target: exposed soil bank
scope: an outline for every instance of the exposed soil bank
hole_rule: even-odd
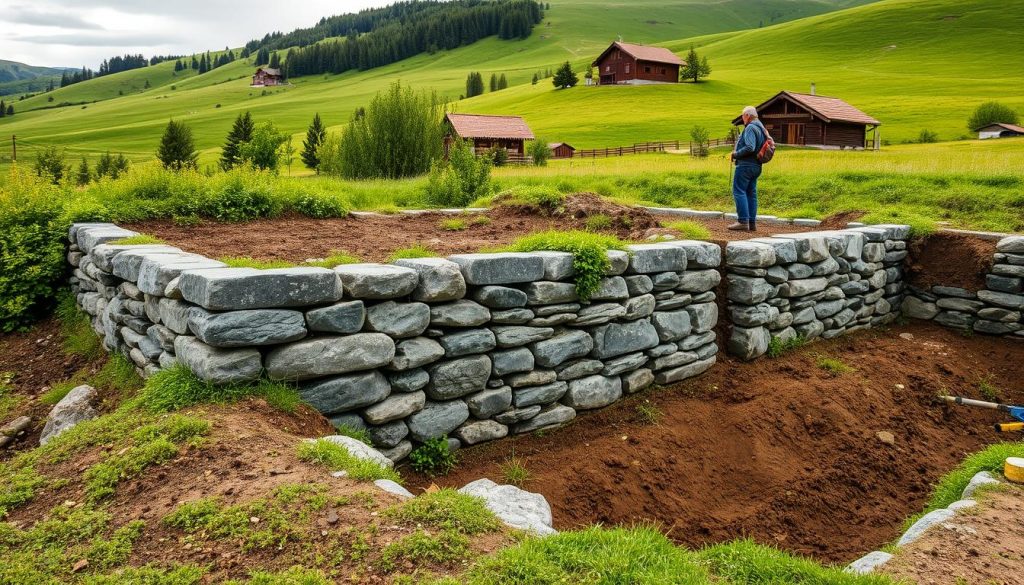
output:
[[[606,409],[581,416],[569,427],[539,435],[522,436],[462,451],[462,461],[450,476],[434,479],[415,476],[403,469],[413,487],[424,487],[433,482],[457,487],[482,476],[503,482],[501,464],[513,455],[524,460],[532,476],[524,488],[544,494],[553,506],[556,528],[571,529],[595,523],[620,524],[657,521],[673,539],[691,547],[745,536],[829,562],[847,562],[896,538],[906,517],[922,509],[934,481],[969,453],[1001,438],[990,428],[998,413],[942,405],[934,397],[947,392],[979,397],[978,384],[983,377],[1003,390],[1002,400],[1024,400],[1024,344],[982,336],[968,337],[927,323],[882,331],[868,331],[811,345],[781,358],[739,363],[720,354],[720,363],[707,374],[674,387],[649,390]],[[817,365],[821,356],[835,357],[857,370],[834,377]],[[654,424],[645,423],[639,405],[655,406],[662,414]],[[883,442],[877,434],[884,430],[895,436],[894,444]]]
[[[926,289],[934,285],[963,288],[972,291],[980,290],[986,288],[985,275],[990,271],[997,243],[963,235],[944,233],[937,233],[925,238],[913,241],[911,245],[910,284]]]

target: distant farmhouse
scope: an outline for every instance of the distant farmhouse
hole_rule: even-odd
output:
[[[458,138],[471,141],[474,153],[481,154],[492,148],[504,148],[512,159],[525,156],[525,141],[535,139],[534,135],[521,116],[506,116],[447,113],[445,120],[446,128],[445,147],[446,153],[453,139]]]
[[[1013,124],[1001,123],[994,123],[978,129],[978,139],[1000,138],[1024,136],[1024,127],[1018,126]]]
[[[598,81],[599,85],[626,84],[679,83],[680,68],[686,63],[669,49],[617,42],[613,42],[591,65],[598,68]]]
[[[571,158],[574,156],[576,149],[567,143],[561,142],[549,143],[548,146],[552,154],[552,158],[556,159]]]
[[[853,106],[838,98],[816,95],[812,84],[812,94],[804,94],[782,91],[757,107],[759,118],[766,127],[776,143],[824,148],[878,149],[880,122]],[[741,117],[732,120],[733,125],[741,124]],[[868,133],[872,133],[872,137],[868,139]]]
[[[263,67],[259,67],[253,76],[251,86],[254,87],[275,86],[285,84],[284,79],[280,69],[275,69]]]

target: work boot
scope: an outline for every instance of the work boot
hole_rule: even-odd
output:
[[[748,222],[737,222],[732,224],[728,225],[726,229],[733,231],[749,231],[750,227]]]
[[[749,231],[752,232],[756,232],[756,221],[750,221],[749,224]]]

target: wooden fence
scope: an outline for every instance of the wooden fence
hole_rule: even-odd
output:
[[[636,143],[630,146],[623,146],[595,149],[578,150],[573,154],[572,158],[592,158],[629,155],[634,154],[662,152],[668,149],[673,149],[678,150],[680,146],[680,140],[672,141],[652,142]]]

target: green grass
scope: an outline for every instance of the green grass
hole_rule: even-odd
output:
[[[604,274],[610,267],[607,250],[625,250],[626,243],[614,236],[580,231],[556,231],[552,230],[530,234],[519,238],[507,247],[510,251],[525,252],[548,250],[572,253],[577,295],[583,300],[588,300],[593,293],[597,291]]]
[[[15,375],[13,372],[0,371],[0,420],[7,420],[9,416],[21,403],[23,399],[14,393],[14,388],[11,383]]]
[[[467,224],[466,220],[458,218],[452,218],[448,219],[445,219],[440,222],[438,228],[444,231],[462,231],[467,228]]]
[[[261,379],[253,383],[221,385],[217,385],[201,380],[184,365],[179,364],[160,371],[148,379],[145,386],[132,402],[152,412],[165,412],[177,410],[197,404],[229,402],[252,396],[263,398],[272,406],[286,412],[294,412],[300,402],[297,390],[292,386],[284,383]]]
[[[362,481],[370,481],[378,479],[387,479],[398,482],[402,481],[400,475],[392,469],[384,467],[371,461],[355,458],[344,446],[322,439],[301,443],[297,449],[298,459],[322,465],[332,471],[346,471],[350,478]]]
[[[227,256],[219,258],[219,260],[231,267],[250,268],[263,270],[268,269],[288,268],[296,266],[296,264],[288,261],[280,260],[264,260],[241,256]]]
[[[155,244],[165,244],[164,240],[148,234],[137,234],[139,235],[118,239],[109,243],[112,245],[132,245]]]
[[[834,377],[849,373],[855,371],[855,369],[837,358],[822,356],[817,359],[817,366]]]
[[[664,413],[649,401],[645,399],[645,401],[637,405],[636,410],[638,417],[643,424],[651,425],[655,424],[660,420]]]
[[[327,268],[333,268],[340,265],[359,263],[362,261],[357,257],[342,251],[331,251],[325,258],[312,260],[305,262],[304,265],[309,266],[313,266]]]
[[[347,436],[355,439],[372,446],[372,440],[366,429],[357,429],[345,424],[340,424],[335,427],[338,435]]]
[[[62,292],[58,297],[56,315],[60,322],[64,352],[90,360],[97,359],[105,353],[100,340],[93,329],[88,315],[77,307],[74,296],[68,292]]]
[[[393,262],[400,259],[407,259],[422,258],[437,257],[438,253],[421,244],[417,244],[412,246],[394,251],[388,258],[388,262]]]
[[[663,226],[678,233],[682,238],[690,240],[704,240],[706,241],[711,239],[711,234],[709,229],[699,222],[682,220],[684,221],[677,221],[666,224]]]
[[[776,358],[795,350],[807,343],[805,338],[798,336],[785,341],[777,337],[771,337],[767,351],[767,357]]]
[[[993,382],[991,375],[987,375],[978,382],[978,389],[981,396],[986,400],[992,402],[1000,402],[1002,392]]]
[[[586,218],[585,227],[587,231],[592,231],[596,232],[611,229],[613,222],[611,217],[605,214],[595,214]]]
[[[381,555],[379,566],[386,571],[392,571],[400,563],[415,565],[420,563],[443,564],[450,564],[466,558],[470,554],[469,539],[465,536],[455,531],[447,530],[432,534],[422,530],[417,531],[385,547]]]
[[[750,540],[740,540],[709,547],[698,552],[697,556],[708,566],[711,572],[729,582],[748,585],[803,584],[855,585],[866,584],[884,584],[891,583],[890,578],[880,575],[855,576],[844,572],[841,567],[833,568],[824,567],[813,560],[797,557],[773,548],[757,544]]]
[[[394,520],[416,525],[428,525],[435,528],[471,535],[494,532],[501,528],[501,523],[486,507],[482,499],[457,492],[449,488],[444,488],[426,493],[385,510],[384,515]]]
[[[508,458],[501,464],[500,469],[503,478],[506,483],[521,487],[531,478],[531,473],[527,467],[524,459],[518,457],[514,456]]]

